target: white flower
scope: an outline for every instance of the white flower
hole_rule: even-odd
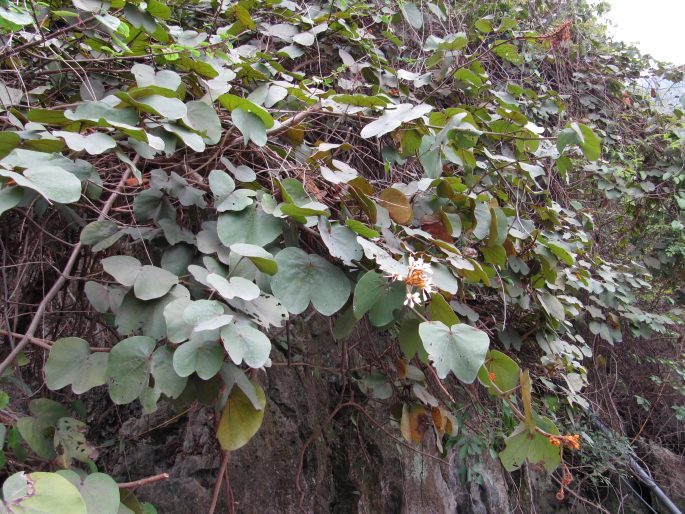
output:
[[[421,297],[419,293],[417,292],[413,292],[408,291],[406,295],[406,298],[403,305],[407,306],[407,305],[411,308],[413,308],[416,303],[417,305],[421,303]]]

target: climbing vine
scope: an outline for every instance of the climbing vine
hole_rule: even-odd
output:
[[[401,402],[395,429],[408,445],[418,445],[433,430],[437,452],[460,431],[454,401],[460,387],[478,383],[516,419],[498,454],[509,472],[528,462],[562,474],[561,498],[572,478],[562,458],[585,443],[578,434],[562,432],[570,420],[539,399],[552,394],[573,414],[590,407],[581,392],[588,382],[589,337],[620,344],[625,334],[643,337],[667,333],[679,313],[643,306],[651,293],[653,261],[677,268],[682,262],[683,148],[682,113],[653,114],[664,144],[638,165],[626,157],[622,134],[637,134],[636,120],[650,111],[650,99],[635,93],[628,112],[624,92],[648,65],[631,51],[604,42],[588,5],[535,1],[535,17],[524,2],[409,2],[245,0],[238,2],[57,0],[6,4],[0,8],[1,53],[0,212],[3,234],[4,281],[23,288],[41,270],[40,296],[28,307],[6,288],[3,373],[18,382],[29,380],[21,364],[40,361],[41,382],[52,392],[106,390],[113,405],[140,403],[148,414],[163,400],[185,405],[208,398],[217,412],[216,437],[224,452],[239,451],[260,429],[268,400],[258,378],[272,366],[272,346],[295,316],[314,311],[331,319],[332,333],[342,343],[361,326],[391,334],[392,345],[353,376],[365,396]],[[27,404],[29,413],[4,416],[1,434],[5,453],[30,453],[53,463],[54,472],[21,470],[4,481],[2,511],[67,513],[154,512],[106,474],[98,472],[96,444],[87,439],[83,416],[44,390]],[[602,249],[594,236],[602,211],[596,199],[637,210],[646,196],[653,200],[649,211],[673,231],[669,248],[658,255],[653,244],[638,256]],[[410,394],[397,395],[397,383],[409,384]],[[35,234],[45,235],[46,243],[34,246]]]

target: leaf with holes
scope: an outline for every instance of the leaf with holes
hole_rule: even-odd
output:
[[[123,340],[113,347],[110,353],[107,369],[107,375],[109,386],[109,396],[115,404],[127,404],[132,402],[141,394],[143,387],[147,385],[150,371],[150,357],[156,345],[153,338],[142,336],[135,336]]]

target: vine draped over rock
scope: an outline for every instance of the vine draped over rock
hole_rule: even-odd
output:
[[[53,233],[49,249],[66,253],[45,267],[47,293],[37,310],[6,327],[13,350],[1,365],[3,371],[26,352],[39,356],[49,349],[43,377],[50,391],[70,389],[78,395],[104,385],[114,405],[140,401],[145,412],[153,412],[162,397],[188,403],[210,395],[219,415],[217,438],[225,452],[240,449],[259,431],[267,400],[253,370],[270,369],[272,341],[292,317],[312,310],[334,318],[333,334],[343,342],[361,322],[391,333],[397,344],[381,353],[391,367],[369,363],[370,373],[355,376],[366,395],[390,399],[395,384],[410,385],[411,395],[402,397],[397,431],[411,444],[420,443],[430,422],[439,449],[459,428],[452,404],[455,385],[479,381],[518,421],[499,454],[506,469],[541,463],[550,473],[562,464],[562,451],[580,447],[578,436],[559,431],[568,424],[535,398],[534,389],[557,395],[571,410],[589,406],[580,393],[587,383],[588,334],[619,343],[625,332],[644,337],[667,331],[671,316],[643,309],[638,300],[650,287],[650,275],[644,263],[619,257],[609,262],[594,249],[594,212],[584,200],[596,189],[624,202],[648,193],[682,201],[682,153],[668,151],[651,169],[632,177],[617,172],[625,82],[640,73],[640,64],[614,49],[623,71],[582,36],[593,15],[584,4],[555,9],[543,1],[533,17],[520,1],[476,4],[343,1],[328,3],[252,0],[235,3],[137,1],[58,0],[1,7],[3,130],[0,134],[0,213],[3,225],[25,237],[27,228]],[[94,467],[95,451],[84,435],[84,424],[60,403],[43,398],[30,401],[31,416],[17,418],[15,431],[41,459],[58,459],[63,472],[15,474],[4,484],[4,511],[55,505],[53,513],[117,512],[121,500],[115,481],[101,473],[87,474],[75,461]],[[50,304],[64,289],[86,295],[93,316],[53,329],[49,319],[42,337],[59,334],[54,342],[35,337]]]

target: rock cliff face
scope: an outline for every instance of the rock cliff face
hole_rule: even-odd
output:
[[[474,482],[463,484],[458,479],[460,468],[474,464],[460,461],[454,451],[446,461],[441,461],[427,434],[418,452],[407,448],[400,439],[397,427],[390,425],[388,407],[357,395],[356,399],[379,424],[375,425],[362,413],[353,408],[342,409],[327,426],[322,426],[339,401],[339,375],[302,366],[286,367],[286,355],[275,349],[272,355],[276,365],[258,377],[267,395],[268,403],[263,425],[257,436],[246,446],[232,454],[229,466],[230,483],[236,512],[260,514],[309,513],[354,513],[423,514],[430,513],[497,514],[512,512],[593,512],[573,499],[562,504],[553,497],[557,487],[543,477],[531,474],[512,477],[505,473],[497,461],[485,455],[480,461],[482,484]],[[131,442],[120,461],[111,464],[109,471],[116,475],[136,478],[169,471],[171,479],[138,490],[139,497],[154,503],[161,514],[207,512],[220,465],[221,452],[214,438],[214,413],[209,409],[198,408],[180,417],[167,405],[153,414],[129,420],[123,424],[118,436]],[[299,361],[334,368],[339,366],[339,344],[330,335],[327,320],[311,320],[304,326],[294,327],[290,339]],[[643,512],[635,507],[612,502],[608,512]],[[230,512],[225,486],[216,512]],[[308,442],[299,476],[299,491],[297,481],[302,447]]]

